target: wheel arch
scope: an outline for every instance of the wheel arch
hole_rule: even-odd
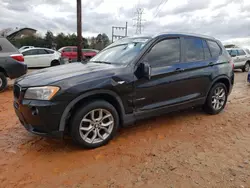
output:
[[[227,89],[228,94],[229,94],[231,86],[230,81],[230,79],[226,76],[220,76],[216,78],[215,78],[210,86],[209,91],[208,89],[207,95],[208,97],[208,94],[212,87],[217,83],[221,83],[225,84],[225,85]]]
[[[67,120],[70,119],[70,118],[76,109],[86,102],[93,100],[103,100],[108,102],[114,106],[118,113],[120,121],[120,123],[123,123],[124,115],[125,114],[124,107],[122,101],[118,95],[114,92],[109,90],[96,90],[98,91],[93,91],[85,93],[79,96],[70,102],[64,110],[60,120],[59,131],[65,131],[65,130],[67,126]]]
[[[8,75],[5,69],[1,67],[0,68],[0,72],[2,72],[7,78],[8,76]]]

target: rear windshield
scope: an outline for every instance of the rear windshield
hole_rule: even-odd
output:
[[[0,38],[0,53],[11,52],[18,52],[17,48],[16,48],[5,38]]]

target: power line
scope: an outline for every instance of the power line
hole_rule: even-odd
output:
[[[157,14],[155,14],[154,18],[157,17],[157,16],[162,9],[164,7],[168,0],[165,0],[161,7],[162,8],[159,8],[158,12],[155,13]]]

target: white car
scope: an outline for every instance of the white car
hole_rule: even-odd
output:
[[[28,68],[41,67],[47,67],[59,65],[61,64],[61,53],[53,50],[52,49],[42,48],[30,48],[32,49],[28,49],[21,52],[23,54],[24,58],[24,62],[27,64]]]
[[[243,72],[248,72],[250,69],[250,57],[249,50],[248,50],[241,48],[228,48],[226,49],[231,56],[234,62],[234,68],[237,69],[242,69]]]

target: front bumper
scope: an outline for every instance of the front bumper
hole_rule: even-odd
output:
[[[15,112],[23,126],[30,132],[37,135],[44,136],[62,138],[64,134],[64,131],[59,131],[59,127],[62,111],[64,108],[63,104],[49,101],[27,100],[15,100],[14,103]]]

